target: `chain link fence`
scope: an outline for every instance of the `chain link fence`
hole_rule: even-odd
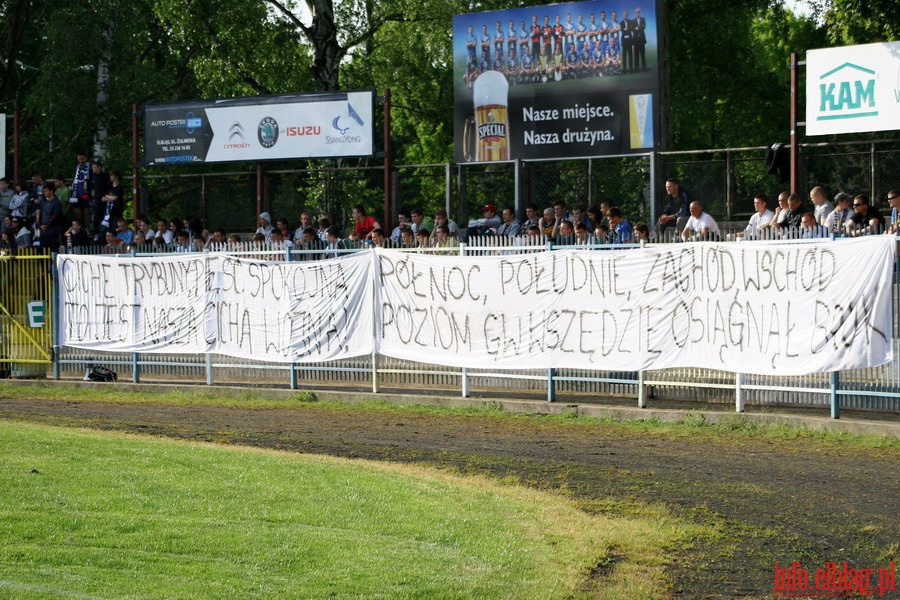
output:
[[[761,192],[769,195],[771,209],[778,194],[789,189],[789,182],[783,177],[769,172],[765,160],[767,147],[731,148],[620,157],[510,163],[406,165],[395,166],[391,174],[391,215],[384,215],[384,168],[356,164],[339,168],[329,163],[302,169],[235,172],[141,176],[143,209],[135,210],[155,218],[200,216],[210,231],[223,227],[228,232],[250,232],[256,228],[257,196],[262,195],[258,204],[275,218],[286,218],[294,228],[301,212],[327,217],[339,227],[350,227],[350,207],[360,203],[383,224],[395,223],[397,210],[419,207],[429,216],[442,207],[463,229],[468,219],[480,217],[480,208],[486,204],[517,207],[519,220],[524,219],[523,207],[532,202],[542,209],[562,199],[570,209],[578,202],[592,207],[607,199],[620,208],[633,224],[649,222],[663,204],[663,181],[674,176],[715,219],[737,225],[753,214],[753,197]],[[900,186],[900,148],[895,140],[801,145],[800,194],[806,198],[811,187],[822,185],[831,197],[838,192],[869,195],[874,205],[884,208],[886,191]]]

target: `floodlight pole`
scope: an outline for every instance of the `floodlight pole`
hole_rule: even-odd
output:
[[[134,221],[135,227],[138,216],[143,214],[140,199],[139,166],[139,141],[138,126],[139,108],[137,104],[133,104],[132,111],[132,159],[133,163],[132,192],[134,211]]]
[[[14,146],[13,173],[14,181],[20,181],[20,157],[21,153],[20,136],[20,110],[16,107],[13,114],[13,134]]]
[[[799,149],[798,147],[797,124],[798,98],[798,74],[799,66],[796,53],[791,53],[790,58],[790,92],[791,96],[790,101],[790,190],[792,194],[799,194],[798,160]]]
[[[384,215],[382,224],[385,232],[391,232],[392,210],[391,204],[392,192],[392,180],[391,165],[392,161],[391,144],[391,112],[390,89],[385,87],[384,96],[384,193],[383,209]]]

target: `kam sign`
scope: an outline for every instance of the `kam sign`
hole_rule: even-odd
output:
[[[817,135],[893,130],[900,128],[900,42],[891,42],[807,51],[806,116],[806,134]]]

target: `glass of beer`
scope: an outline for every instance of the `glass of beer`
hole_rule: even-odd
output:
[[[469,147],[469,136],[475,135],[475,153],[474,160],[477,162],[509,160],[508,82],[505,76],[497,71],[486,71],[475,79],[473,86],[474,112],[474,126],[470,126],[470,121],[466,122],[464,141],[467,148]]]

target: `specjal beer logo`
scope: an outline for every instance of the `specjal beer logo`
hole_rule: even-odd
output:
[[[487,121],[478,127],[478,131],[479,139],[496,138],[506,138],[506,124],[497,121],[492,111],[489,111],[487,115]]]
[[[271,148],[277,143],[279,135],[279,129],[277,121],[271,117],[266,117],[259,122],[258,131],[258,139],[260,144],[265,148]]]
[[[823,121],[839,119],[848,119],[877,116],[875,86],[876,82],[875,71],[846,61],[841,65],[823,74],[819,79],[819,114],[816,120]]]

